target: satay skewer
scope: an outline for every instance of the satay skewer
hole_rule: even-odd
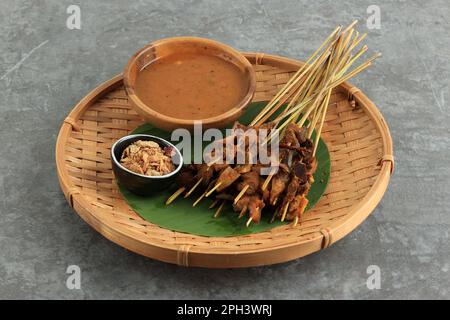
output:
[[[303,214],[309,202],[309,200],[305,197],[307,196],[303,196],[303,197],[300,208],[298,210],[298,214],[295,216],[293,225],[294,227],[298,224],[300,216]]]

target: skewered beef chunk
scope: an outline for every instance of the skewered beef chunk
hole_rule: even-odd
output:
[[[300,127],[296,125],[295,124],[293,129],[297,139],[299,142],[301,144],[305,142],[307,138],[307,131],[305,127]]]
[[[294,200],[295,197],[300,184],[299,181],[299,180],[296,176],[292,176],[292,177],[287,187],[285,196],[283,200],[283,207],[288,203]]]
[[[286,129],[285,134],[280,143],[279,161],[279,170],[272,178],[267,189],[261,190],[267,177],[263,176],[262,168],[270,168],[266,165],[249,163],[248,139],[236,139],[236,135],[230,136],[220,142],[225,145],[226,141],[233,141],[233,159],[236,160],[237,152],[241,152],[245,157],[247,164],[231,165],[215,163],[208,167],[206,164],[189,166],[177,178],[181,185],[191,187],[201,178],[204,185],[208,185],[207,190],[215,190],[216,194],[214,198],[234,202],[237,194],[245,188],[245,192],[236,203],[233,203],[233,209],[243,215],[248,212],[251,219],[255,224],[261,220],[261,211],[267,205],[274,205],[278,199],[282,200],[278,208],[280,215],[286,209],[286,220],[292,220],[302,214],[308,202],[305,196],[309,191],[312,182],[311,177],[317,166],[317,160],[312,156],[313,148],[312,140],[306,138],[306,130],[291,124]],[[239,123],[235,123],[234,128],[244,130],[251,129]],[[255,130],[273,129],[273,124],[261,126]],[[235,146],[238,142],[242,145],[240,150]],[[224,150],[224,154],[229,150]]]
[[[241,174],[247,173],[251,171],[253,166],[252,164],[243,164],[245,165],[240,165],[235,168],[236,171]]]
[[[306,167],[308,171],[308,173],[312,174],[316,171],[317,167],[317,159],[314,157],[309,158],[305,159]]]
[[[222,192],[224,193],[218,193],[215,197],[216,199],[220,199],[225,200],[232,201],[234,200],[234,196],[230,194],[226,193]]]
[[[248,207],[251,197],[246,195],[244,195],[237,203],[233,203],[233,210],[237,212],[242,212],[242,214],[244,214]]]
[[[290,154],[290,150],[285,148],[280,148],[279,153],[280,164],[288,164],[289,154]]]
[[[239,182],[237,186],[237,190],[240,191],[247,185],[249,186],[245,194],[251,195],[257,192],[259,184],[259,172],[255,170],[246,173],[241,176],[242,180],[242,181]]]
[[[207,186],[213,176],[213,170],[206,164],[200,164],[202,165],[198,165],[197,173],[195,177],[196,181],[197,181],[202,178],[202,184],[203,186]]]
[[[249,211],[249,215],[254,223],[259,223],[261,218],[261,211],[265,206],[265,204],[259,196],[256,195],[252,196],[251,195],[248,206]]]
[[[301,160],[305,157],[310,157],[312,153],[312,151],[304,147],[297,147],[284,144],[280,144],[279,147],[282,149],[293,151],[295,152],[295,154],[289,153],[289,155],[292,155],[293,162]]]
[[[237,130],[239,129],[245,131],[249,128],[247,126],[240,123],[241,122],[236,121],[233,126],[232,128],[233,130]]]
[[[292,173],[299,179],[299,183],[302,184],[306,183],[308,181],[307,170],[306,165],[300,162],[298,162],[294,164],[292,168]]]
[[[305,197],[301,195],[297,195],[294,200],[290,203],[289,210],[287,214],[286,219],[290,221],[293,220],[296,216],[300,218],[303,213],[305,210],[308,203],[308,201]]]
[[[226,168],[226,167],[230,165],[227,164],[225,163],[223,164],[213,164],[212,166],[215,172],[219,172]]]
[[[284,144],[292,146],[299,147],[300,145],[300,143],[297,138],[295,133],[295,129],[296,125],[292,124],[289,124],[285,131],[284,135],[285,136],[281,139],[280,144]]]
[[[276,124],[275,122],[266,122],[268,123],[264,123],[258,127],[258,130],[263,129],[268,130],[268,133],[271,129],[272,130],[275,128]]]
[[[302,195],[304,195],[308,193],[309,191],[310,185],[307,181],[306,183],[302,184],[298,187],[297,194]]]
[[[313,141],[310,139],[306,139],[305,141],[301,143],[301,146],[309,150],[313,150],[314,146]]]
[[[289,173],[284,170],[279,170],[277,174],[272,178],[271,186],[270,203],[273,205],[278,198],[283,192],[285,190],[286,186],[289,181]]]
[[[225,189],[235,182],[240,176],[240,174],[235,170],[229,166],[227,168],[223,170],[218,179],[216,183],[221,185],[217,188],[217,192],[219,192]]]
[[[302,195],[296,195],[293,200],[290,202],[288,212],[286,216],[286,219],[289,220],[293,220],[296,215],[297,215],[297,211],[300,207],[302,199]]]

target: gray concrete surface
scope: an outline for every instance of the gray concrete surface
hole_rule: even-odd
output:
[[[445,0],[425,1],[253,1],[177,1],[157,0],[153,1],[5,0],[0,2],[0,210],[0,298],[73,298],[77,299],[166,298],[278,298],[383,299],[450,298],[449,196],[450,168],[449,90],[450,82],[450,3]],[[369,32],[367,42],[372,51],[379,50],[385,55],[373,68],[353,81],[378,105],[389,124],[394,141],[397,167],[388,191],[374,213],[350,235],[327,250],[287,264],[242,270],[218,270],[186,269],[150,260],[129,252],[103,238],[79,218],[68,206],[60,190],[55,172],[54,145],[61,122],[78,100],[98,84],[120,72],[131,54],[152,40],[168,36],[191,35],[213,38],[243,50],[254,50],[304,59],[337,24],[348,23],[355,18],[361,19],[360,30]],[[78,264],[82,271],[81,290],[68,290],[65,286],[67,265]],[[66,9],[71,3],[81,6],[82,30],[66,29]],[[373,3],[381,7],[381,30],[366,30],[367,7]],[[378,265],[381,270],[381,290],[369,290],[366,285],[368,265]]]

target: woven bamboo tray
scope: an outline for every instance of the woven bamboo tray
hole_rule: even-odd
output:
[[[234,237],[204,237],[167,230],[144,220],[128,207],[117,188],[111,169],[110,148],[113,142],[143,123],[135,111],[131,108],[123,87],[122,76],[118,75],[96,88],[79,102],[64,121],[57,140],[56,151],[57,172],[62,189],[70,205],[89,224],[108,239],[136,253],[159,260],[185,266],[196,266],[216,268],[257,266],[284,262],[301,257],[328,247],[354,229],[371,213],[382,197],[387,187],[394,164],[392,142],[388,128],[381,114],[375,106],[359,89],[346,83],[335,90],[332,96],[323,132],[323,138],[327,144],[331,155],[331,175],[329,185],[325,194],[313,209],[304,214],[301,224],[294,227],[289,225],[278,227],[266,232]],[[271,55],[246,53],[256,72],[257,86],[254,101],[268,101],[300,66],[301,62]]]

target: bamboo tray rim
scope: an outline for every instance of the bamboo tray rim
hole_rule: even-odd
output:
[[[373,184],[365,196],[359,202],[355,203],[343,219],[339,219],[331,224],[319,234],[308,239],[275,245],[270,247],[237,250],[218,246],[210,246],[207,253],[199,247],[193,246],[189,248],[189,254],[226,256],[231,255],[267,254],[269,251],[272,257],[279,251],[289,251],[296,248],[304,250],[300,255],[293,253],[291,258],[281,260],[273,263],[291,260],[325,248],[334,243],[346,235],[359,225],[373,210],[378,204],[386,190],[394,167],[393,148],[392,141],[388,127],[381,113],[362,91],[346,82],[339,87],[345,90],[356,100],[375,124],[383,140],[383,154],[380,171]],[[59,180],[62,188],[69,203],[79,215],[99,232],[109,239],[128,249],[148,256],[148,251],[144,248],[139,249],[139,244],[148,245],[159,250],[180,251],[180,245],[165,243],[161,241],[156,241],[152,238],[138,239],[125,228],[117,228],[117,223],[102,220],[100,209],[89,204],[78,189],[70,181],[69,175],[64,165],[56,161]],[[122,83],[123,77],[119,74],[97,86],[76,104],[64,121],[61,128],[57,139],[55,156],[57,160],[62,158],[64,153],[64,147],[71,130],[77,126],[76,122],[79,118],[99,97],[119,87]],[[284,57],[260,53],[244,52],[245,57],[256,64],[265,64],[281,66],[301,66],[303,62]],[[136,242],[136,246],[132,248],[121,240],[123,238]],[[195,236],[197,237],[214,239],[216,237],[209,237]],[[245,239],[248,235],[236,236]],[[165,261],[164,256],[157,259]],[[176,234],[181,234],[174,231],[167,230]],[[165,262],[173,262],[171,258]]]

